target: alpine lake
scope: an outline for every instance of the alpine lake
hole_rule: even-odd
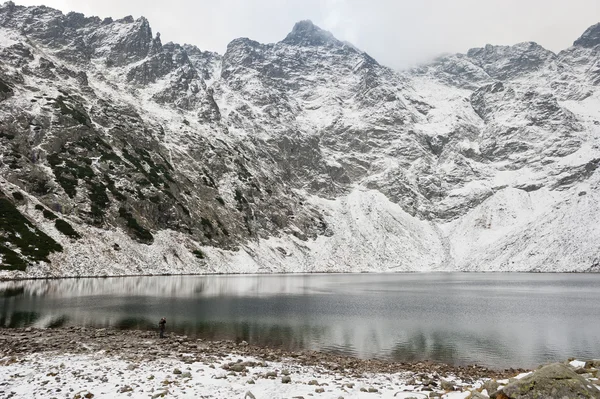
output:
[[[167,318],[167,331],[205,339],[242,341],[289,350],[308,349],[366,358],[375,358],[407,362],[426,360],[456,365],[477,364],[496,369],[515,367],[528,368],[573,357],[581,359],[600,358],[600,274],[463,273],[417,273],[413,274],[305,274],[168,276],[6,281],[0,283],[0,328],[28,327],[52,328],[66,326],[107,327],[123,329],[157,329],[160,317]]]

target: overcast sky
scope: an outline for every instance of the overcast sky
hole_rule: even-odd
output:
[[[399,69],[429,60],[442,53],[464,52],[472,47],[480,47],[486,44],[513,44],[525,41],[535,41],[556,53],[569,46],[591,25],[600,22],[600,0],[211,0],[15,0],[16,4],[29,5],[44,4],[66,12],[75,11],[90,15],[118,18],[128,15],[148,17],[154,32],[160,32],[163,43],[170,41],[197,45],[201,49],[224,53],[228,42],[239,37],[248,37],[263,43],[272,43],[283,39],[297,21],[307,19],[332,32],[338,39],[348,41],[367,52],[381,63]]]

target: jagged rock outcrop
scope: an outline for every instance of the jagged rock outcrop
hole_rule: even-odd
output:
[[[593,48],[600,45],[600,22],[588,28],[584,33],[583,33],[581,37],[576,40],[573,44],[575,46],[589,48]]]
[[[534,43],[477,48],[463,54],[445,56],[411,71],[398,72],[381,65],[369,55],[307,21],[298,22],[282,41],[266,45],[244,38],[232,41],[223,55],[202,51],[195,46],[164,43],[145,18],[102,19],[40,7],[21,7],[9,1],[0,7],[0,191],[21,217],[61,247],[42,258],[25,256],[10,229],[0,226],[6,249],[15,252],[20,266],[2,256],[6,276],[80,275],[187,272],[448,270],[596,270],[600,253],[587,239],[597,226],[594,209],[599,197],[597,168],[600,157],[598,101],[597,26],[591,28],[570,48],[556,55]],[[540,254],[549,245],[564,258],[553,262]],[[48,211],[72,228],[58,228]],[[466,242],[473,234],[487,239]],[[491,205],[505,202],[506,209]]]

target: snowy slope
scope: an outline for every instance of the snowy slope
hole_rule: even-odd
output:
[[[248,272],[319,272],[398,271],[429,271],[442,267],[445,255],[441,239],[438,232],[433,224],[410,215],[377,191],[356,189],[346,196],[333,200],[328,200],[314,197],[309,200],[325,215],[329,227],[327,233],[313,240],[304,241],[296,238],[284,237],[273,237],[243,246],[241,250],[232,253],[215,250],[206,250],[210,257],[218,265],[217,269],[229,272],[243,271]]]

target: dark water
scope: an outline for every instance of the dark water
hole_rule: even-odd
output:
[[[454,364],[476,363],[495,368],[536,366],[542,363],[575,358],[600,358],[600,274],[495,274],[437,273],[433,274],[373,274],[146,277],[50,280],[0,283],[0,327],[36,326],[49,327],[69,325],[149,329],[154,328],[160,317],[166,316],[168,330],[204,338],[242,340],[255,344],[279,346],[288,349],[310,348],[362,357],[394,359],[400,361],[431,360]]]

